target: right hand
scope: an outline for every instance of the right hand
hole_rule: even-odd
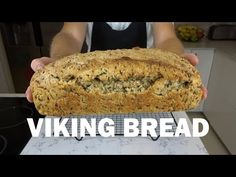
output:
[[[183,53],[183,57],[187,59],[193,66],[196,66],[199,62],[199,60],[196,54],[189,53],[185,53],[184,55]],[[202,86],[202,90],[203,94],[202,99],[206,99],[207,97],[207,95],[208,91],[206,87]]]
[[[33,60],[32,59],[31,66],[31,67],[34,72],[41,69],[46,65],[55,61],[55,59],[47,57],[40,57],[42,58],[37,58]],[[32,103],[33,101],[32,93],[31,90],[30,86],[29,86],[26,91],[25,94],[28,101]]]

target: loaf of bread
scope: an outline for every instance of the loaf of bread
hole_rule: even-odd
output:
[[[30,83],[34,103],[36,108],[42,115],[61,116],[75,115],[96,114],[127,113],[136,112],[162,112],[181,111],[196,108],[201,100],[202,94],[201,85],[202,85],[199,73],[187,60],[173,53],[157,49],[135,48],[133,49],[122,49],[102,51],[96,51],[82,54],[80,53],[65,57],[49,64],[34,74]]]

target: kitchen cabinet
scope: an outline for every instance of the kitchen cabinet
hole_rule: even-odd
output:
[[[236,121],[236,78],[235,80],[236,72],[236,55],[232,55],[234,53],[224,52],[220,50],[216,50],[216,51],[210,77],[208,84],[208,98],[205,102],[203,111],[211,125],[221,140],[232,154],[236,154],[236,143],[235,139],[236,135],[236,127],[235,129]]]
[[[33,71],[30,66],[32,59],[41,57],[40,50],[40,48],[36,46],[11,46],[7,48],[8,60],[11,73],[12,77],[13,77],[13,81],[15,88],[15,92],[18,93],[24,93],[28,86],[31,78],[33,74]]]
[[[208,83],[210,75],[212,64],[214,56],[214,49],[212,48],[186,48],[185,51],[189,53],[193,53],[198,56],[199,60],[199,64],[195,67],[199,70],[203,84],[207,89],[208,87]],[[203,110],[204,105],[205,101],[201,101],[201,102],[198,108],[192,110],[190,111],[202,112]]]
[[[13,93],[15,91],[10,70],[9,66],[5,49],[3,42],[1,32],[0,34],[0,84],[0,93]]]
[[[62,22],[40,22],[40,27],[42,35],[42,39],[44,46],[46,46],[48,49],[51,44],[53,38],[62,28],[64,23]]]
[[[29,84],[30,79],[33,74],[30,64],[33,59],[38,58],[44,56],[49,56],[49,48],[52,38],[60,29],[61,23],[34,23],[28,22],[26,23],[0,23],[1,41],[3,46],[0,49],[5,55],[5,61],[6,59],[5,65],[2,65],[4,56],[0,56],[0,79],[1,83],[8,83],[5,81],[11,80],[6,76],[7,71],[6,70],[3,75],[1,72],[8,69],[8,73],[10,73],[12,78],[12,85],[14,86],[14,90],[7,88],[10,83],[0,86],[0,92],[9,92],[24,93]],[[8,67],[5,67],[7,61]]]

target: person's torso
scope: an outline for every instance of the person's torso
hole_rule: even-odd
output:
[[[88,51],[101,50],[128,48],[139,47],[146,47],[148,48],[153,46],[153,39],[152,32],[151,23],[141,22],[89,22],[88,25],[86,37],[86,42],[88,49]]]

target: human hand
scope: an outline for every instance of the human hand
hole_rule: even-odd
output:
[[[50,63],[55,61],[55,59],[47,57],[40,57],[42,58],[37,58],[33,60],[32,59],[31,66],[31,67],[34,72],[41,69],[46,65]],[[31,90],[30,86],[29,86],[26,91],[25,94],[28,101],[32,103],[33,101],[32,93]]]
[[[199,63],[199,59],[198,58],[195,54],[191,53],[186,53],[182,55],[182,56],[188,60],[193,66],[195,66]],[[202,86],[203,95],[202,99],[206,99],[207,97],[207,93],[208,91],[206,87]]]

